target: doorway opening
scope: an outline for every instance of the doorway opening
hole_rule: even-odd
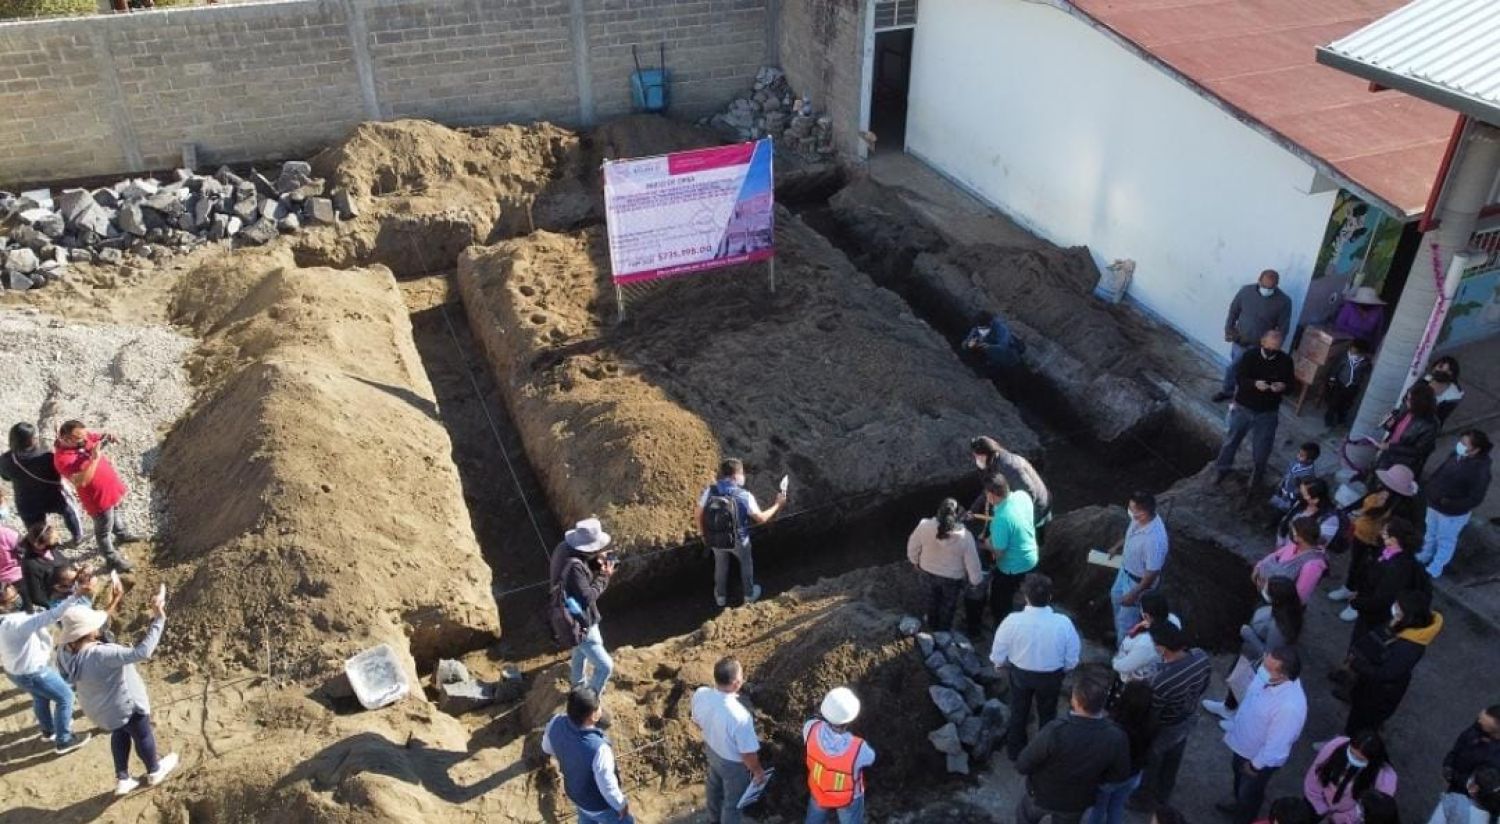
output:
[[[914,36],[914,26],[876,31],[872,70],[869,129],[876,137],[874,151],[879,152],[899,152],[904,149]]]

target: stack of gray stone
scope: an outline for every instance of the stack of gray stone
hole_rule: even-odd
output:
[[[935,748],[946,757],[948,772],[968,775],[971,763],[984,762],[1004,739],[1008,714],[1002,699],[1005,685],[993,666],[986,662],[967,638],[958,632],[920,632],[918,619],[910,617],[902,619],[900,630],[913,638],[916,650],[936,683],[929,687],[929,696],[948,723],[928,735]]]
[[[702,124],[733,140],[748,141],[770,136],[782,150],[792,152],[812,161],[833,155],[831,119],[816,114],[811,100],[796,96],[781,69],[767,66],[759,69],[753,88],[733,101],[725,111],[706,119]]]
[[[212,241],[260,245],[283,233],[298,232],[304,225],[329,224],[358,215],[354,201],[341,188],[325,193],[325,180],[313,177],[310,164],[300,161],[287,161],[274,180],[253,170],[244,178],[224,166],[210,176],[179,169],[170,183],[151,178],[128,179],[100,189],[67,188],[54,198],[47,189],[16,195],[0,191],[0,284],[9,289],[20,290],[43,287],[63,277],[68,264],[91,263],[116,265],[125,262],[127,254],[143,260],[156,260]]]
[[[441,710],[450,714],[461,714],[499,702],[511,702],[519,699],[524,692],[524,684],[521,672],[514,667],[508,666],[503,670],[500,682],[483,682],[472,676],[466,667],[459,661],[443,659],[439,663],[433,675],[434,685],[438,694],[438,705]]]

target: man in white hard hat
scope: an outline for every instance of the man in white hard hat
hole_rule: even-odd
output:
[[[743,667],[735,658],[727,657],[716,662],[714,669],[715,688],[699,687],[693,695],[690,716],[703,734],[707,763],[706,799],[710,824],[740,824],[742,817],[738,804],[748,786],[764,784],[767,778],[758,757],[759,745],[752,715],[740,700],[739,693],[744,683]]]
[[[849,732],[849,727],[859,714],[861,702],[848,687],[837,687],[829,692],[821,703],[819,717],[806,722],[803,729],[810,796],[806,824],[816,824],[835,818],[839,824],[863,824],[865,788],[862,772],[875,762],[875,751],[862,739]]]

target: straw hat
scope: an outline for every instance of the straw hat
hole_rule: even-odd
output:
[[[1377,470],[1376,476],[1387,488],[1405,497],[1412,497],[1417,494],[1419,487],[1411,469],[1403,465],[1397,464],[1387,469]]]
[[[1384,305],[1385,301],[1381,299],[1374,288],[1367,286],[1362,286],[1357,288],[1353,294],[1347,299],[1351,302],[1363,305]]]
[[[838,726],[843,726],[853,722],[860,712],[860,701],[851,690],[845,687],[838,687],[828,692],[822,702],[820,708],[820,714],[829,723]]]
[[[61,633],[60,644],[66,644],[71,643],[101,629],[107,622],[109,618],[108,613],[83,606],[73,606],[64,611],[60,621]]]
[[[566,532],[564,537],[567,544],[574,550],[585,553],[594,553],[608,546],[611,541],[611,536],[603,531],[601,522],[596,518],[588,518],[576,523],[574,528]]]

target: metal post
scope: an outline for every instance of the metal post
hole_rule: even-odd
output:
[[[623,293],[618,282],[614,282],[614,287],[617,303],[617,314],[618,312],[617,322],[623,322],[625,318],[625,305],[623,297]]]
[[[776,259],[774,255],[768,259],[768,266],[770,286],[771,293],[774,294],[776,289],[776,282],[775,278],[776,268]]]

